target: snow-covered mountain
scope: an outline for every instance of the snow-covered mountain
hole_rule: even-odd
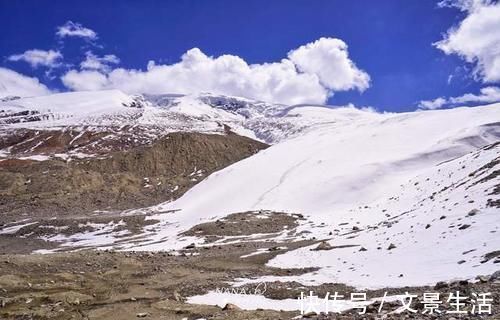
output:
[[[482,107],[383,115],[347,109],[300,109],[300,113],[326,114],[335,121],[311,129],[211,175],[176,201],[162,204],[151,209],[160,212],[177,210],[169,215],[159,214],[153,218],[163,220],[163,227],[157,227],[142,248],[151,249],[175,247],[179,240],[171,235],[200,223],[221,218],[230,213],[265,210],[303,214],[308,221],[299,230],[319,239],[330,239],[330,244],[344,249],[312,252],[308,246],[279,256],[269,263],[278,267],[321,267],[320,272],[287,280],[326,282],[346,282],[353,285],[374,287],[431,284],[436,281],[487,274],[498,270],[490,254],[500,248],[499,182],[500,162],[500,103]]]
[[[320,271],[293,280],[305,282],[341,282],[358,286],[379,287],[430,284],[436,281],[487,274],[497,270],[494,252],[500,248],[500,104],[470,108],[390,114],[383,114],[351,107],[285,106],[232,97],[209,95],[145,95],[129,96],[117,91],[67,93],[35,98],[11,99],[0,104],[0,129],[4,139],[24,130],[38,132],[30,137],[29,148],[16,148],[27,141],[15,141],[1,151],[5,158],[33,153],[48,139],[47,132],[64,131],[71,135],[72,152],[91,154],[105,141],[126,138],[130,143],[146,144],[169,132],[184,131],[224,134],[232,132],[270,143],[271,147],[210,175],[177,200],[134,211],[154,214],[147,219],[159,221],[147,226],[139,236],[95,237],[91,234],[56,238],[67,246],[102,245],[123,249],[161,250],[178,249],[192,242],[202,243],[202,239],[178,235],[197,224],[222,218],[231,213],[265,210],[302,214],[305,218],[296,234],[279,234],[276,239],[298,240],[308,236],[326,240],[339,249],[313,252],[307,247],[279,255],[268,263],[278,267],[320,267]],[[105,132],[94,139],[88,138],[88,132]],[[88,143],[78,142],[85,135]]]
[[[240,98],[206,94],[196,95],[127,95],[117,90],[62,93],[30,98],[12,98],[0,100],[0,138],[4,141],[0,155],[12,157],[30,157],[34,159],[57,155],[65,158],[73,156],[83,157],[106,153],[117,149],[121,150],[126,145],[134,146],[148,144],[171,132],[193,132],[223,134],[229,131],[271,144],[287,139],[308,130],[313,126],[317,126],[343,120],[341,115],[330,113],[328,108],[306,107],[297,107],[272,104]],[[65,136],[63,140],[68,140],[67,150],[46,148],[48,141],[56,134],[60,135],[61,131]],[[18,148],[14,145],[29,139],[30,143],[24,148]],[[360,114],[358,110],[349,107],[343,113]]]
[[[368,205],[384,196],[390,196],[399,191],[402,185],[423,172],[441,164],[461,157],[500,140],[500,104],[485,107],[462,108],[440,111],[379,115],[366,112],[355,113],[348,109],[321,110],[337,120],[326,126],[316,127],[295,138],[291,138],[211,176],[176,202],[168,204],[168,208],[181,208],[186,212],[198,212],[202,209],[209,216],[219,214],[264,209],[281,210],[285,209],[301,213],[329,214],[333,212],[345,212],[352,208],[352,204]],[[227,194],[232,190],[239,190],[238,195],[228,199]],[[203,201],[197,200],[197,193],[204,194]],[[302,112],[316,111],[305,108]]]
[[[0,100],[0,124],[3,129],[57,129],[69,127],[99,130],[117,126],[131,126],[156,127],[170,131],[190,131],[222,133],[224,129],[221,124],[229,125],[232,131],[250,136],[269,143],[275,143],[308,126],[337,120],[329,116],[331,113],[319,111],[312,112],[305,108],[260,102],[243,98],[211,95],[207,94],[195,95],[127,95],[117,90],[78,92],[62,93],[37,97]],[[357,112],[352,107],[351,112]]]

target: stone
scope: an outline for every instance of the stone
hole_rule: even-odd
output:
[[[174,291],[173,294],[174,299],[178,302],[183,302],[184,300],[182,296],[176,291]]]
[[[225,311],[237,310],[241,310],[241,308],[240,308],[236,305],[231,303],[227,303],[223,308],[222,310]]]
[[[330,250],[334,248],[328,243],[329,242],[323,241],[315,248],[310,250],[317,251],[326,250]]]
[[[479,213],[479,210],[477,209],[472,209],[467,215],[468,217],[473,216],[474,216]]]

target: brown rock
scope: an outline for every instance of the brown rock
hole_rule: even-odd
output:
[[[241,310],[241,308],[240,308],[234,304],[228,303],[223,307],[223,309],[221,310],[226,311],[237,310]]]

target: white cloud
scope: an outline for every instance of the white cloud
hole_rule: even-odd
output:
[[[448,7],[453,8],[457,8],[463,11],[469,11],[474,7],[480,5],[487,2],[488,1],[480,0],[443,0],[438,3],[438,7],[443,8]]]
[[[71,70],[62,77],[63,82],[66,87],[74,89],[78,91],[93,91],[102,89],[107,87],[108,81],[106,75],[98,71],[92,70],[87,70],[79,71],[75,70]]]
[[[358,69],[348,56],[347,47],[340,39],[323,38],[315,42],[290,51],[287,57],[278,62],[258,64],[249,64],[240,57],[232,55],[224,55],[217,57],[209,57],[196,47],[182,55],[180,62],[168,65],[158,65],[153,61],[148,62],[147,71],[119,68],[107,71],[99,70],[71,70],[61,78],[63,82],[68,88],[75,90],[89,90],[115,88],[131,93],[193,93],[206,92],[239,96],[267,101],[291,104],[306,103],[323,103],[336,91],[353,89],[364,90],[369,86],[369,75]]]
[[[479,95],[468,93],[458,97],[453,97],[449,99],[451,103],[457,104],[462,103],[476,102],[489,103],[500,101],[500,87],[496,87],[490,86],[492,87],[486,87],[481,89]]]
[[[447,54],[456,54],[463,58],[466,62],[475,63],[474,76],[486,83],[492,83],[500,81],[500,2],[494,2],[487,0],[469,0],[451,1],[448,0],[440,2],[440,6],[452,6],[457,7],[461,10],[467,12],[467,17],[456,26],[450,29],[441,41],[434,43],[435,46]]]
[[[335,91],[354,89],[363,91],[369,87],[370,78],[367,73],[357,68],[353,62],[348,57],[347,45],[341,39],[332,39],[322,38],[314,42],[307,44],[289,52],[288,57],[297,67],[300,71],[305,73],[316,74],[323,85],[328,88]]]
[[[485,87],[481,89],[479,94],[468,93],[461,96],[445,98],[443,96],[433,100],[426,100],[420,101],[419,105],[419,109],[425,109],[429,110],[438,109],[448,105],[455,105],[471,103],[492,103],[500,101],[500,87],[489,86],[491,87]]]
[[[77,37],[86,38],[92,40],[97,39],[97,33],[94,31],[88,28],[84,27],[80,23],[76,23],[71,21],[67,21],[64,25],[58,27],[57,30],[56,35],[60,37],[60,38],[69,37]]]
[[[30,96],[36,96],[50,94],[50,90],[44,85],[39,82],[37,78],[33,78],[23,75],[12,70],[0,67],[0,97],[11,96],[19,96],[23,97]]]
[[[9,56],[8,59],[10,61],[24,61],[30,64],[34,68],[41,66],[52,67],[58,66],[63,56],[59,51],[48,50],[48,51],[36,49],[31,49],[33,50],[28,50],[21,54],[17,54]]]
[[[89,50],[86,54],[86,58],[80,65],[80,69],[93,70],[97,70],[105,72],[110,72],[110,64],[118,64],[121,60],[115,55],[111,54],[105,55],[101,57],[95,55],[91,52]]]
[[[447,102],[446,98],[440,97],[433,100],[423,100],[419,102],[418,108],[420,109],[431,110],[438,109],[444,106]]]

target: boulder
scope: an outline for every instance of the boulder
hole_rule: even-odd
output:
[[[236,305],[231,303],[227,303],[223,308],[222,310],[225,311],[237,310],[241,310],[241,308],[240,308]]]
[[[333,248],[328,242],[324,241],[323,241],[315,248],[310,250],[316,251],[329,250],[333,249]]]

